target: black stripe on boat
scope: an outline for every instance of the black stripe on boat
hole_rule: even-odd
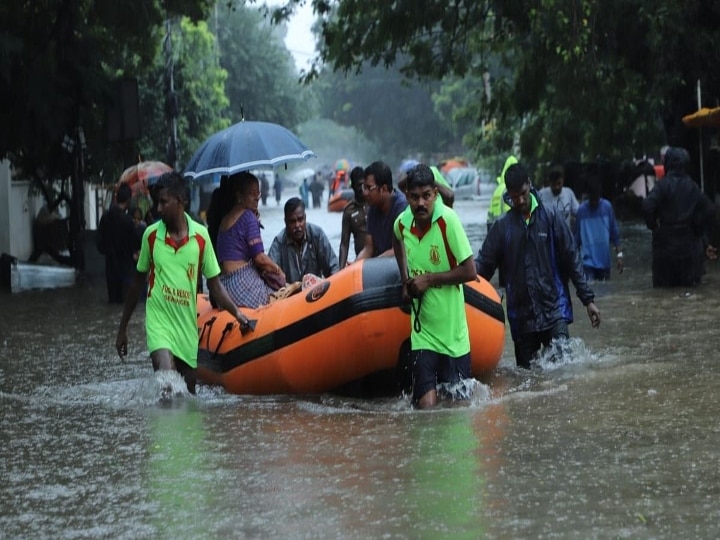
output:
[[[270,334],[254,340],[216,358],[222,367],[222,371],[226,372],[246,363],[270,354],[314,334],[319,333],[341,322],[361,314],[369,312],[402,307],[402,291],[395,259],[388,257],[366,260],[363,267],[363,290],[337,303],[311,314],[304,318],[274,331]],[[468,286],[464,286],[465,302],[471,306],[504,324],[505,316],[502,305]]]

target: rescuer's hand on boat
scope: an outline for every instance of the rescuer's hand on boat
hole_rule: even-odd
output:
[[[235,316],[239,324],[241,331],[243,334],[249,331],[254,330],[254,324],[238,310],[237,314]]]

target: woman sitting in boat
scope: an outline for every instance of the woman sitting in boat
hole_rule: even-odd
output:
[[[217,255],[221,268],[220,280],[237,306],[256,308],[269,302],[269,295],[285,284],[285,276],[279,266],[264,252],[258,216],[258,203],[261,196],[259,179],[246,171],[230,176],[229,183],[234,187],[235,204],[221,221],[217,237]],[[268,281],[276,285],[274,288],[267,284]]]

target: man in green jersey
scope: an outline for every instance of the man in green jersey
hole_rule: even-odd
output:
[[[128,293],[116,340],[117,351],[122,360],[127,354],[127,326],[137,303],[139,295],[147,280],[146,323],[147,342],[154,370],[176,370],[184,377],[190,393],[194,394],[197,377],[198,332],[197,328],[196,293],[199,271],[205,276],[210,291],[219,306],[231,313],[239,321],[241,330],[249,327],[249,322],[233,303],[219,280],[220,269],[206,228],[191,219],[185,210],[188,199],[185,181],[178,172],[170,172],[163,175],[157,183],[158,209],[161,219],[144,230],[134,281]]]
[[[413,356],[413,402],[420,408],[431,407],[437,403],[436,383],[455,383],[471,376],[470,345],[462,284],[477,278],[472,257],[472,248],[456,213],[439,199],[432,170],[427,165],[419,164],[408,172],[406,194],[409,206],[394,222],[393,247],[403,283],[403,299],[413,302],[411,345]]]

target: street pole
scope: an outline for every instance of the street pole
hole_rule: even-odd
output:
[[[699,126],[698,130],[699,142],[699,149],[700,171],[700,184],[701,190],[704,194],[704,175],[703,152],[703,141],[702,134],[703,128]],[[699,78],[697,81],[697,103],[698,111],[702,108],[701,94],[701,82]]]
[[[166,75],[165,73],[167,91],[166,98],[166,114],[168,122],[169,134],[166,157],[166,161],[172,168],[177,170],[178,166],[178,148],[177,125],[178,108],[177,97],[174,87],[174,63],[172,53],[172,22],[169,16],[166,20],[166,34],[164,44],[164,49],[166,64]]]

